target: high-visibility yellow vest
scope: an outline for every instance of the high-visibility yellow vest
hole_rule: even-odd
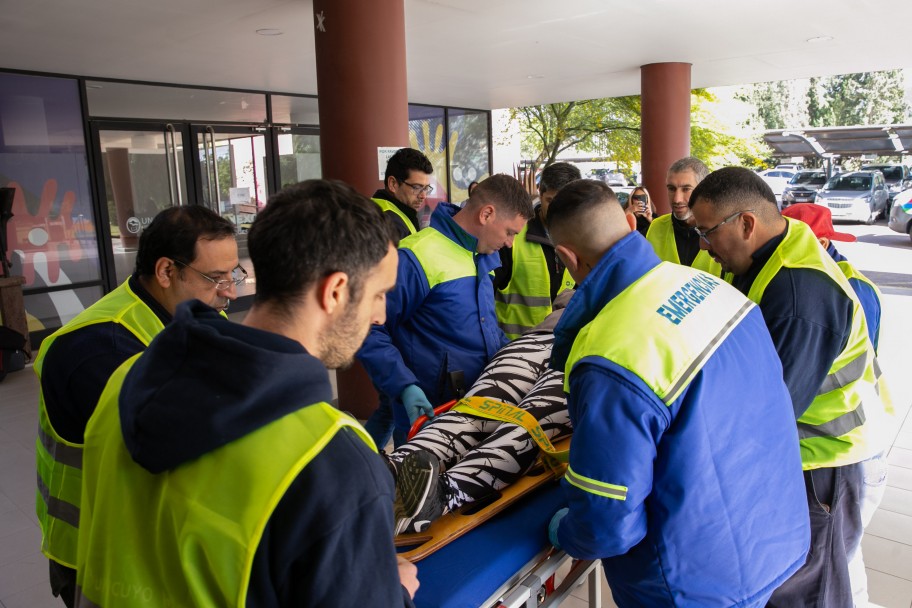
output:
[[[265,526],[290,485],[341,429],[349,427],[375,452],[373,441],[356,420],[325,403],[317,403],[295,411],[213,451],[161,474],[152,474],[134,461],[123,440],[118,401],[123,381],[139,354],[120,366],[107,385],[86,433],[83,520],[80,530],[77,575],[77,597],[91,607],[245,606],[252,565]]]
[[[409,231],[410,235],[413,235],[417,232],[413,223],[406,215],[404,212],[391,202],[384,199],[376,198],[371,199],[385,212],[388,211],[397,215],[402,221]]]
[[[832,279],[853,303],[853,314],[850,335],[844,350],[835,359],[823,383],[811,404],[798,420],[798,427],[803,468],[807,470],[853,464],[875,455],[880,449],[878,439],[891,415],[878,393],[874,351],[867,334],[866,320],[857,296],[840,268],[820,246],[814,234],[806,224],[786,217],[788,224],[786,236],[759,273],[749,290],[748,297],[759,304],[768,285],[782,268],[806,268],[822,272]]]
[[[652,221],[646,235],[646,239],[651,243],[658,257],[664,261],[681,264],[677,249],[672,221],[672,214],[669,213],[658,217]],[[701,249],[692,263],[691,267],[707,272],[718,277],[722,276],[722,266],[714,260],[706,250]]]
[[[682,394],[723,341],[755,305],[722,279],[685,266],[662,262],[611,300],[579,333],[575,339],[565,367],[565,391],[569,392],[570,380],[574,366],[585,357],[596,356],[609,360],[634,373],[668,406]],[[568,482],[584,491],[620,500],[626,497],[627,488],[598,481],[577,474],[571,466],[564,476]],[[618,331],[619,318],[625,327],[637,327],[639,331]]]
[[[80,501],[82,470],[82,445],[65,440],[55,430],[48,417],[43,395],[39,392],[39,430],[36,444],[37,482],[36,512],[42,532],[42,552],[49,558],[73,569],[76,563],[77,533],[80,516]],[[33,366],[40,382],[44,359],[57,338],[89,325],[112,322],[122,325],[146,346],[163,327],[162,320],[129,288],[129,279],[78,315],[69,323],[44,340]]]
[[[515,339],[525,331],[541,323],[552,311],[550,276],[547,259],[540,244],[528,241],[526,237],[528,228],[528,223],[516,237],[511,252],[513,263],[510,281],[503,290],[495,290],[495,310],[502,329],[509,339]],[[558,294],[573,287],[574,281],[565,268]]]
[[[434,228],[427,228],[400,241],[400,249],[406,249],[412,251],[427,277],[429,290],[440,284],[458,279],[476,276],[477,270],[474,259],[474,254],[447,237]]]

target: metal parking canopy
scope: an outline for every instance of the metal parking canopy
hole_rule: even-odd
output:
[[[764,140],[774,151],[774,156],[815,156],[822,157],[874,155],[883,156],[901,156],[905,154],[912,154],[912,125],[878,125],[843,127],[821,127],[798,129],[772,130],[764,132]]]

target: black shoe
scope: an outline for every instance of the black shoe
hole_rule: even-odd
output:
[[[432,454],[423,450],[410,451],[395,467],[396,495],[394,510],[397,521],[414,517],[425,502],[429,492],[436,486],[439,468],[438,459]]]
[[[426,485],[413,484],[409,502],[405,503],[405,491],[400,493],[404,503],[408,505],[408,511],[404,507],[402,515],[397,514],[395,534],[422,532],[434,521],[446,512],[446,503],[444,490],[438,474],[439,468],[437,458],[428,452],[417,452],[425,455],[430,460],[435,474]],[[400,483],[405,482],[405,468],[400,467]]]

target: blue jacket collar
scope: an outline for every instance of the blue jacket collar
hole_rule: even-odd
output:
[[[477,250],[478,242],[477,238],[467,232],[454,221],[453,217],[461,210],[458,206],[445,202],[439,202],[431,217],[430,226],[454,242],[475,255],[475,261],[480,276],[501,267],[500,257],[497,251],[490,254],[479,254]]]
[[[593,320],[606,304],[660,263],[651,244],[638,232],[633,231],[618,242],[604,255],[577,289],[555,329],[555,338],[551,360],[551,367],[559,371],[563,371],[572,346],[579,331]]]

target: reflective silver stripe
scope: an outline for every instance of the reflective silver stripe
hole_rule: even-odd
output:
[[[542,297],[538,296],[525,296],[521,294],[513,293],[506,293],[499,291],[495,291],[495,300],[508,305],[521,305],[529,307],[537,307],[552,306],[551,298],[547,296]]]
[[[707,358],[714,352],[716,347],[731,331],[734,326],[738,324],[754,305],[753,301],[747,301],[723,327],[700,354],[698,355],[679,379],[662,397],[663,401],[668,405],[672,402],[677,394],[692,378],[693,373],[702,366]]]
[[[100,606],[89,599],[83,594],[81,586],[77,585],[75,595],[75,604],[76,608],[101,608]]]
[[[79,524],[80,510],[78,506],[72,504],[50,495],[50,491],[39,474],[37,477],[37,482],[38,490],[47,507],[47,514],[78,528]]]
[[[873,368],[875,379],[875,392],[879,397],[881,393],[881,385],[880,380],[882,376],[882,371],[879,365],[876,355],[873,360]]]
[[[529,327],[517,324],[501,324],[501,328],[506,334],[511,335],[519,335],[529,329]]]
[[[821,425],[815,425],[799,422],[798,425],[799,439],[806,439],[818,437],[838,437],[844,435],[857,428],[863,425],[866,419],[863,408],[863,404],[859,404],[857,408]]]
[[[82,469],[82,449],[60,443],[48,434],[39,425],[38,434],[39,440],[54,460],[64,465],[79,469]]]
[[[626,500],[627,492],[627,488],[622,486],[618,486],[611,484],[598,483],[593,480],[579,476],[569,467],[564,475],[565,479],[570,483],[586,491],[599,495],[623,501]]]
[[[816,394],[821,395],[846,386],[851,383],[859,379],[863,376],[867,360],[866,353],[863,353],[834,373],[827,376]]]

